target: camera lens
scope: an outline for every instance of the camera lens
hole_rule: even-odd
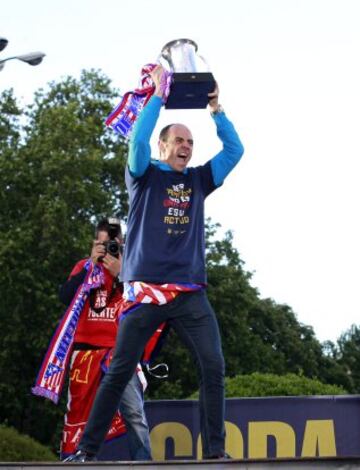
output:
[[[116,256],[118,255],[120,250],[119,251],[119,246],[118,242],[114,240],[110,240],[107,244],[107,246],[106,248],[108,253],[112,255],[112,256]]]

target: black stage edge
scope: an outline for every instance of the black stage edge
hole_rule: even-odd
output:
[[[233,459],[225,460],[183,460],[163,461],[141,462],[94,462],[80,463],[46,462],[32,462],[28,463],[24,462],[0,462],[0,470],[47,470],[54,469],[58,470],[62,469],[73,470],[79,469],[84,470],[113,470],[117,468],[121,470],[127,469],[144,470],[183,470],[196,468],[200,470],[208,469],[213,470],[271,470],[280,469],[285,470],[320,469],[329,470],[333,469],[344,470],[349,470],[360,469],[360,457],[343,457],[323,458],[317,458],[269,459],[245,459],[237,460]]]

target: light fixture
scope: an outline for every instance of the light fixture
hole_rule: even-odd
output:
[[[6,58],[7,59],[0,60],[0,72],[3,68],[6,61],[17,59],[27,63],[30,65],[35,66],[41,63],[46,54],[42,52],[36,51],[38,52],[34,52],[20,55]]]
[[[6,38],[0,37],[0,51],[1,51],[6,48],[7,44],[8,44],[8,40]]]

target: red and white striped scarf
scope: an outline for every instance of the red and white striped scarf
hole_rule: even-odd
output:
[[[186,292],[193,292],[201,289],[205,286],[198,284],[185,283],[181,284],[173,283],[159,284],[147,283],[139,281],[128,282],[124,283],[124,290],[123,297],[126,302],[134,302],[130,309],[138,304],[145,303],[150,303],[159,305],[163,305],[172,301],[181,293]],[[125,311],[129,311],[128,307]]]
[[[58,326],[48,348],[34,386],[31,390],[33,394],[47,398],[56,403],[58,402],[65,379],[66,373],[69,363],[73,343],[78,320],[91,290],[100,287],[104,282],[104,274],[100,265],[95,265],[89,260],[85,266],[87,273],[84,281],[79,287],[71,303],[67,309]]]
[[[124,282],[124,289],[123,298],[125,302],[123,313],[124,316],[130,313],[142,304],[149,304],[164,305],[174,300],[180,293],[197,291],[203,289],[204,285],[187,283],[181,284],[170,283],[158,285],[160,284],[147,283],[139,281]],[[152,358],[152,354],[156,346],[166,327],[166,321],[157,327],[157,329],[146,345],[142,359],[142,363],[146,366],[148,372],[152,375],[158,378],[164,378],[168,377],[168,364],[162,363],[150,368],[150,362]],[[154,372],[161,368],[165,371],[161,374]]]
[[[133,128],[133,126],[141,111],[154,93],[155,87],[152,79],[150,73],[156,66],[158,64],[147,64],[142,68],[139,87],[132,91],[125,93],[120,102],[112,111],[104,123],[125,138],[129,138]],[[170,86],[172,78],[172,73],[167,71],[163,76],[161,87],[163,102],[166,102],[170,91]]]

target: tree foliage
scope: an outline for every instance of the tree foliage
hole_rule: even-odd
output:
[[[58,288],[76,261],[89,253],[94,224],[99,217],[115,213],[126,221],[127,197],[124,181],[124,169],[127,147],[105,128],[104,120],[110,111],[115,93],[108,78],[97,71],[83,72],[79,80],[69,77],[37,92],[33,104],[22,109],[10,89],[0,95],[0,282],[1,290],[0,339],[2,347],[0,353],[0,420],[44,443],[56,446],[63,418],[65,395],[59,407],[31,395],[30,391],[52,334],[63,310],[58,300]],[[337,384],[349,391],[354,391],[360,382],[358,366],[360,335],[357,328],[342,338],[338,345],[320,345],[311,327],[300,324],[290,306],[277,304],[272,299],[262,299],[251,283],[251,274],[245,270],[239,252],[234,248],[231,231],[219,238],[218,226],[209,221],[206,229],[207,243],[208,295],[218,317],[222,338],[228,378],[255,372],[283,375],[290,373],[318,379],[327,384]],[[157,362],[164,361],[171,367],[169,380],[150,379],[148,398],[185,398],[197,390],[198,384],[193,361],[171,331]]]
[[[225,378],[226,398],[249,397],[270,397],[293,396],[335,395],[342,395],[347,393],[345,389],[340,386],[335,385],[325,384],[316,379],[311,379],[304,376],[291,373],[280,375],[269,373],[264,373],[254,372],[254,373]],[[197,398],[199,392],[195,392],[190,398]]]
[[[283,375],[277,375],[269,373],[263,374],[255,372],[251,374],[237,376],[226,379],[226,397],[255,397],[278,396],[303,396],[326,395],[338,395],[347,394],[346,390],[339,386],[335,385],[325,384],[316,379],[311,379],[301,375],[297,375],[292,373],[288,373]]]
[[[328,353],[328,357],[332,362],[336,364],[336,370],[338,371],[345,372],[348,384],[347,387],[352,393],[359,393],[360,387],[360,327],[356,325],[352,325],[346,332],[341,335],[337,341],[336,345],[332,343],[327,343]],[[337,382],[341,382],[339,378]]]
[[[251,285],[251,274],[244,269],[244,264],[233,244],[232,233],[228,231],[222,239],[216,238],[217,230],[219,226],[208,221],[207,230],[207,248],[208,294],[211,303],[217,315],[221,332],[226,366],[226,376],[231,377],[257,372],[281,375],[291,373],[319,380],[327,384],[337,384],[350,391],[350,384],[346,373],[334,359],[324,354],[323,347],[316,338],[312,328],[298,322],[295,314],[289,306],[275,303],[272,299],[261,299],[258,290]],[[170,370],[169,382],[152,379],[149,394],[154,398],[186,398],[197,390],[198,382],[192,359],[172,332],[158,361],[168,362]]]
[[[82,74],[80,79],[67,78],[59,83],[50,83],[48,91],[40,90],[36,95],[34,104],[23,110],[19,108],[11,91],[3,92],[0,102],[0,229],[1,341],[0,366],[3,381],[0,385],[0,418],[43,442],[52,434],[55,422],[59,422],[59,416],[52,417],[50,412],[45,414],[42,427],[36,426],[40,409],[44,409],[43,400],[32,397],[30,392],[44,353],[63,309],[58,300],[58,287],[64,280],[76,260],[88,254],[93,236],[93,223],[98,216],[115,213],[124,218],[127,211],[127,199],[124,190],[124,167],[126,147],[115,140],[110,132],[105,129],[104,120],[112,107],[111,101],[114,95],[108,79],[98,72],[90,71]]]
[[[0,425],[0,461],[5,462],[49,462],[58,460],[57,456],[47,448],[28,436],[20,434],[16,429],[7,427]]]

